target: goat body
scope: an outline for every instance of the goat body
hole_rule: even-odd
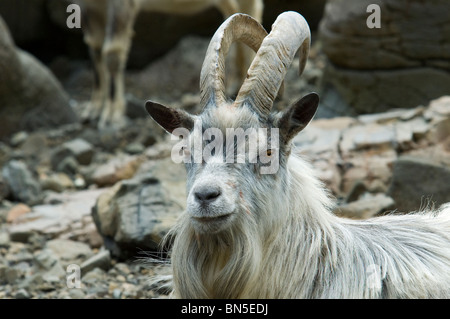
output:
[[[224,22],[212,39],[205,58],[201,75],[200,89],[203,112],[196,116],[148,100],[146,107],[153,119],[169,132],[178,135],[176,128],[185,128],[191,133],[184,148],[186,158],[192,157],[192,139],[196,139],[196,123],[201,120],[200,134],[210,128],[215,128],[224,134],[228,128],[264,128],[279,129],[279,143],[271,143],[272,135],[263,137],[269,146],[258,155],[261,160],[256,163],[223,163],[223,154],[217,151],[210,154],[218,160],[195,163],[186,160],[187,176],[187,208],[166,238],[174,238],[171,254],[173,296],[183,298],[450,298],[450,204],[444,205],[439,210],[401,215],[388,215],[361,221],[340,218],[332,214],[332,200],[310,165],[292,152],[292,138],[306,127],[316,112],[319,102],[318,94],[312,93],[307,95],[282,112],[271,114],[270,109],[286,72],[296,52],[300,50],[300,72],[305,65],[310,41],[309,27],[303,17],[296,12],[285,12],[277,18],[269,35],[265,36],[261,26],[248,16],[235,14]],[[223,62],[230,43],[237,38],[258,51],[235,101],[230,101],[224,97]],[[279,170],[273,174],[260,174],[265,159],[274,156],[279,160]],[[240,141],[248,147],[249,139],[244,138]]]
[[[84,39],[89,48],[90,55],[94,65],[95,79],[94,86],[90,103],[83,114],[84,118],[95,120],[99,118],[99,127],[101,128],[113,125],[119,126],[123,123],[126,103],[125,98],[124,75],[128,55],[131,45],[133,33],[133,26],[139,11],[150,11],[188,15],[197,13],[209,7],[214,6],[218,8],[225,18],[237,12],[243,12],[252,15],[261,21],[263,8],[263,0],[77,0],[82,9],[82,19]],[[237,56],[237,61],[242,77],[245,72],[244,68],[248,58],[242,48],[238,47]]]

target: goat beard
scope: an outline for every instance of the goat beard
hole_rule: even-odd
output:
[[[244,211],[238,217],[230,228],[215,234],[198,234],[190,223],[188,215],[182,217],[176,231],[171,256],[173,273],[174,295],[180,298],[245,298],[257,280],[262,256],[260,232],[254,219]]]

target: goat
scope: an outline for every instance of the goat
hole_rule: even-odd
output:
[[[85,43],[88,45],[91,58],[93,62],[95,77],[91,100],[81,117],[94,121],[99,118],[99,127],[103,128],[112,125],[119,126],[123,125],[126,104],[124,92],[124,74],[127,58],[131,44],[135,19],[141,10],[180,14],[194,14],[212,6],[217,7],[225,18],[237,12],[247,13],[255,16],[257,20],[261,22],[263,9],[263,0],[77,0],[82,10],[82,20]],[[243,48],[238,46],[236,56],[238,67],[243,78],[245,72],[247,56]]]
[[[227,19],[216,32],[209,45],[201,72],[200,92],[203,112],[195,115],[150,101],[146,101],[146,108],[151,117],[170,134],[179,135],[179,127],[192,131],[183,149],[187,172],[187,206],[177,223],[167,236],[173,241],[170,256],[173,296],[181,298],[450,298],[450,205],[446,204],[436,211],[385,215],[366,220],[352,220],[339,217],[332,213],[333,200],[309,163],[292,151],[292,138],[306,127],[313,118],[319,103],[318,94],[310,93],[279,113],[271,113],[272,105],[285,74],[297,51],[300,50],[300,75],[305,65],[310,45],[310,31],[306,20],[298,13],[290,11],[279,15],[267,37],[260,23],[246,15],[236,14]],[[259,160],[255,163],[223,163],[224,154],[220,152],[211,153],[212,161],[192,162],[196,123],[201,120],[200,134],[210,128],[216,128],[224,134],[227,128],[277,128],[279,139],[273,142],[273,134],[266,136],[269,147],[259,152]],[[224,59],[231,42],[236,40],[243,41],[257,52],[235,101],[226,100],[224,90]],[[261,174],[264,158],[273,156],[280,164],[275,174]],[[240,146],[233,138],[232,152]],[[241,140],[248,148],[249,137]]]

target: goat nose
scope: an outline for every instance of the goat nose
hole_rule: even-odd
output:
[[[194,195],[196,200],[200,203],[208,204],[214,201],[221,195],[221,191],[219,187],[209,187],[205,186],[199,188],[195,190]]]

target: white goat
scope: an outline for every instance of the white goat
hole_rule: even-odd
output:
[[[216,160],[190,163],[195,150],[191,142],[183,148],[188,176],[187,185],[187,209],[168,237],[174,239],[171,255],[173,296],[184,298],[450,298],[450,205],[442,206],[440,210],[399,215],[390,215],[359,221],[340,218],[331,213],[332,201],[309,164],[291,152],[291,139],[312,120],[318,106],[318,96],[312,92],[284,111],[276,114],[270,112],[276,93],[296,52],[300,48],[300,72],[306,63],[310,41],[310,30],[304,18],[296,12],[285,12],[277,18],[269,35],[265,37],[263,29],[258,22],[245,15],[235,14],[225,21],[212,38],[201,72],[201,101],[205,111],[196,116],[148,100],[146,107],[153,119],[169,132],[179,135],[176,129],[183,127],[193,132],[188,139],[195,139],[196,124],[201,119],[202,129],[217,128],[225,135],[227,128],[279,128],[279,140],[274,140],[274,134],[266,137],[271,148],[260,152],[258,163],[223,163],[224,153],[217,151],[210,156]],[[258,50],[247,77],[235,101],[227,101],[224,92],[224,59],[231,42],[239,40]],[[277,174],[261,174],[260,170],[271,156],[280,163]],[[249,138],[240,140],[248,144]]]
[[[99,119],[99,128],[111,125],[119,126],[123,123],[126,103],[124,92],[124,73],[127,59],[131,44],[135,19],[141,10],[180,14],[194,14],[212,6],[218,7],[225,19],[235,13],[240,12],[247,13],[255,17],[258,21],[262,21],[263,0],[76,0],[81,7],[84,39],[89,48],[91,57],[94,64],[95,80],[91,101],[83,114],[83,118],[94,120]],[[237,61],[239,70],[244,76],[247,57],[245,52],[238,46]]]

